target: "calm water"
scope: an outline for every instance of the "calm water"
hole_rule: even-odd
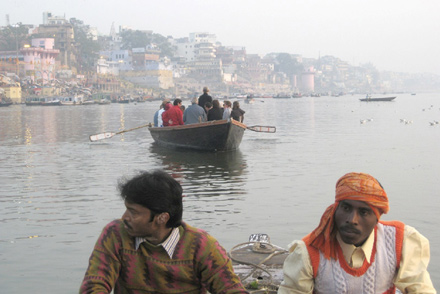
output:
[[[285,247],[294,239],[299,239],[316,227],[325,208],[334,201],[334,183],[343,174],[353,171],[370,173],[380,180],[389,195],[392,210],[383,219],[398,219],[415,227],[431,240],[431,256],[430,272],[437,289],[440,285],[440,237],[438,226],[440,219],[438,198],[440,189],[440,125],[430,126],[429,122],[440,121],[440,94],[400,94],[394,102],[361,103],[356,96],[285,99],[256,99],[254,104],[243,104],[246,125],[275,125],[278,133],[270,134],[246,131],[239,151],[224,153],[200,153],[163,150],[154,146],[148,129],[144,128],[95,143],[88,142],[89,135],[107,131],[117,132],[150,122],[160,102],[62,107],[34,107],[18,105],[0,109],[0,284],[2,293],[76,293],[83,277],[92,248],[103,226],[123,214],[123,202],[117,197],[116,182],[123,176],[132,176],[136,171],[162,168],[173,174],[184,186],[184,219],[190,224],[207,230],[219,240],[227,250],[239,243],[246,242],[251,233],[268,233],[273,243]],[[400,119],[413,120],[410,124],[402,123]],[[363,125],[361,119],[373,119]]]

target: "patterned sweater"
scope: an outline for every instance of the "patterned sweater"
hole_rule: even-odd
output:
[[[128,235],[121,220],[115,220],[105,227],[97,241],[89,261],[89,265],[80,289],[80,293],[110,293],[113,289],[115,294],[162,293],[208,293],[219,293],[224,294],[247,293],[240,281],[233,271],[231,262],[225,251],[214,238],[204,231],[184,224],[179,228],[180,238],[173,255],[173,259],[170,259],[163,247],[144,242],[140,245],[139,249],[135,250],[134,238]]]

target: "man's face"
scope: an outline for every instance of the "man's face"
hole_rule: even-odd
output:
[[[129,235],[133,237],[145,237],[147,240],[153,236],[155,232],[157,232],[158,228],[155,222],[150,219],[152,214],[151,210],[141,205],[125,201],[126,210],[122,217],[126,229]]]
[[[374,212],[368,204],[362,201],[350,200],[344,200],[339,203],[335,213],[335,223],[338,230],[343,241],[348,244],[352,244],[356,246],[361,246],[371,233],[378,221],[378,220]]]

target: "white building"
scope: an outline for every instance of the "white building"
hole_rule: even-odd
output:
[[[208,59],[215,58],[215,53],[216,35],[203,32],[197,33],[190,33],[189,36],[190,37],[177,39],[172,42],[176,49],[177,56],[185,58],[186,62],[192,62],[201,59]]]

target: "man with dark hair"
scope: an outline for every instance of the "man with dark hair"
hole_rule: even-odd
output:
[[[164,126],[171,126],[182,125],[184,124],[183,119],[183,113],[181,108],[182,102],[182,100],[178,98],[174,100],[173,105],[170,109],[164,112],[162,116],[164,122]]]
[[[397,221],[379,221],[381,215],[389,212],[389,204],[387,195],[381,184],[373,176],[363,173],[348,173],[337,180],[335,202],[326,209],[317,228],[300,241],[294,241],[290,247],[290,253],[284,263],[284,279],[277,293],[424,293],[436,293],[427,270],[430,257],[429,241],[414,228]]]
[[[113,290],[115,294],[160,293],[220,293],[225,294],[248,293],[243,287],[238,277],[233,271],[231,261],[223,247],[214,238],[204,231],[190,226],[182,221],[182,187],[178,182],[165,172],[158,170],[151,172],[144,172],[125,182],[119,184],[121,196],[125,203],[126,209],[121,219],[113,221],[106,226],[99,237],[89,261],[89,265],[80,289],[80,293],[109,293]]]
[[[198,104],[206,110],[205,106],[206,102],[208,102],[212,103],[213,99],[208,93],[210,91],[208,87],[204,87],[203,89],[203,93],[199,98]]]

